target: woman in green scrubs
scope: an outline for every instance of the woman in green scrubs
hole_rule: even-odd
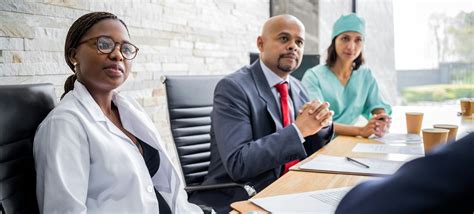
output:
[[[332,38],[332,42],[328,49],[328,57],[324,65],[319,65],[308,70],[303,77],[302,82],[308,90],[311,99],[318,99],[322,101],[326,101],[330,103],[330,109],[334,111],[333,121],[336,135],[357,136],[369,137],[373,134],[378,136],[382,136],[388,131],[391,121],[389,116],[391,113],[391,106],[384,101],[381,97],[377,83],[368,67],[364,66],[364,58],[362,52],[365,36],[365,21],[360,17],[353,13],[340,17],[333,26]],[[364,127],[354,126],[360,114],[369,121]]]

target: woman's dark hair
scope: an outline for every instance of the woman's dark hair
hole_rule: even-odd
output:
[[[329,46],[327,50],[327,54],[326,65],[331,68],[332,67],[333,67],[336,62],[337,58],[337,54],[335,46],[335,41],[337,37],[337,35],[332,41],[330,46]],[[365,60],[362,51],[361,52],[357,58],[353,61],[353,70],[355,70],[359,69],[360,66],[365,63]]]
[[[69,29],[65,42],[64,53],[66,62],[73,72],[75,72],[74,65],[71,61],[70,57],[72,53],[77,47],[82,38],[90,28],[91,28],[97,23],[105,19],[109,19],[118,20],[123,24],[128,32],[128,28],[126,24],[114,14],[106,12],[92,12],[82,16],[75,21]],[[73,89],[75,80],[77,79],[76,74],[71,74],[65,82],[64,89],[65,91],[61,97],[61,99],[71,90]]]

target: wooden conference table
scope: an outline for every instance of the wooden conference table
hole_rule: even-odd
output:
[[[360,138],[343,136],[338,136],[329,144],[298,164],[292,167],[290,171],[253,197],[254,198],[262,198],[272,196],[335,188],[353,186],[362,181],[375,178],[376,177],[328,173],[309,172],[299,171],[298,167],[302,164],[321,154],[337,156],[365,157],[392,160],[405,160],[412,157],[408,155],[394,154],[356,153],[352,152],[353,147],[358,143],[382,144],[380,142],[364,138]],[[424,116],[422,128],[432,128],[434,124],[454,124],[459,126],[457,137],[458,139],[468,133],[474,131],[474,120],[470,117],[461,117],[456,115],[459,110],[459,105],[454,106],[397,106],[393,108],[391,133],[406,133],[405,112],[414,111],[419,111],[424,112]],[[233,209],[232,213],[247,213],[253,211],[266,211],[261,208],[248,201],[241,201],[230,204]]]

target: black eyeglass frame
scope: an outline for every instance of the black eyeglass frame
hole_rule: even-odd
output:
[[[95,40],[95,44],[97,51],[98,51],[103,54],[109,54],[113,52],[116,49],[117,45],[120,45],[120,52],[123,58],[128,60],[132,60],[137,56],[139,49],[138,47],[133,44],[129,42],[122,42],[124,43],[115,42],[111,37],[102,35],[96,37],[90,38],[78,43],[77,46],[77,47],[81,45],[90,41]],[[106,38],[111,40],[114,44],[113,48],[109,51],[111,52],[105,52],[99,48],[99,39],[101,39],[102,38]],[[136,49],[133,56],[134,57],[128,58],[123,54],[123,52],[122,48],[124,47],[123,44],[127,44],[132,46]]]

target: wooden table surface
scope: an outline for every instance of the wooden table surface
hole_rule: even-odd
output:
[[[290,171],[253,197],[254,198],[260,198],[279,195],[303,192],[335,188],[353,186],[363,180],[370,179],[370,177],[364,176],[348,175],[344,174],[322,173],[298,171],[297,169],[299,165],[315,157],[319,154],[344,155],[350,154],[353,147],[357,142],[374,143],[378,143],[378,142],[362,138],[346,137],[336,137],[335,140],[317,152],[300,163],[292,167]],[[238,212],[245,213],[252,211],[265,211],[249,201],[239,201],[231,204],[231,207]]]
[[[337,156],[344,156],[374,158],[392,160],[406,160],[413,157],[409,155],[395,154],[356,153],[352,152],[353,147],[358,143],[363,143],[380,144],[380,142],[363,138],[355,137],[339,136],[330,143],[306,159],[291,168],[290,171],[253,197],[254,198],[262,198],[272,196],[335,188],[353,186],[362,181],[375,178],[373,177],[342,174],[327,173],[307,172],[301,171],[297,168],[302,164],[321,154]],[[433,124],[445,123],[446,124],[454,124],[459,126],[458,137],[459,138],[474,130],[474,120],[470,117],[463,117],[457,116],[458,106],[425,106],[421,107],[401,106],[394,107],[392,117],[392,125],[391,132],[398,133],[406,133],[405,112],[414,111],[419,111],[424,112],[423,124],[422,128],[431,128]],[[233,209],[232,213],[247,213],[250,211],[258,211],[262,212],[266,211],[255,205],[249,201],[241,201],[230,204]],[[422,148],[422,143],[418,145]]]
[[[349,175],[338,174],[320,173],[296,171],[290,171],[252,198],[262,198],[271,196],[296,193],[342,187],[353,186],[364,180],[370,179],[370,177],[363,176]],[[249,201],[239,201],[231,204],[231,207],[235,210],[242,213],[246,213],[250,211],[265,211]]]

